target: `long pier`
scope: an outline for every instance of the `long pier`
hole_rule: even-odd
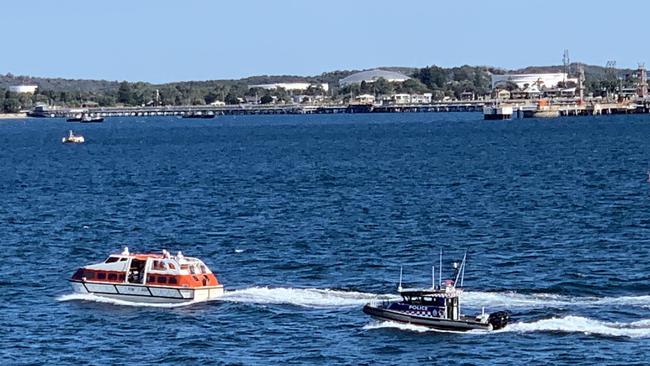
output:
[[[413,112],[481,112],[486,101],[454,101],[452,102],[439,102],[428,104],[400,104],[380,105],[358,104],[308,105],[294,104],[266,105],[246,104],[222,106],[212,106],[208,105],[196,106],[156,106],[134,107],[99,107],[77,108],[63,108],[35,110],[29,114],[34,117],[48,117],[57,118],[68,117],[84,113],[105,117],[124,116],[180,116],[201,113],[212,113],[216,115],[255,115],[278,114],[329,114],[352,113],[390,113]]]
[[[483,112],[487,119],[497,119],[568,116],[612,114],[650,113],[650,100],[645,100],[621,102],[592,101],[580,103],[573,101],[555,102],[549,105],[543,105],[537,100],[515,100],[507,101],[485,100],[437,102],[427,104],[391,104],[381,105],[359,104],[304,105],[300,104],[245,104],[222,106],[203,105],[199,106],[163,106],[63,108],[35,110],[28,114],[34,117],[43,117],[62,118],[74,116],[84,113],[105,117],[126,116],[180,116],[196,114],[235,115],[307,114],[377,113],[457,112]],[[506,110],[505,115],[500,115],[495,106]]]

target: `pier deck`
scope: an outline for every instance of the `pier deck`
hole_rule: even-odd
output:
[[[387,113],[450,112],[483,112],[487,119],[503,119],[505,118],[487,118],[487,111],[491,109],[490,113],[494,113],[494,106],[511,111],[505,119],[514,118],[547,117],[613,114],[650,113],[650,100],[620,103],[612,102],[596,102],[592,101],[580,103],[576,101],[566,101],[549,105],[535,100],[502,101],[488,100],[477,101],[464,101],[436,102],[428,104],[399,104],[379,105],[361,104],[309,105],[293,104],[271,105],[252,105],[246,104],[223,106],[162,106],[126,107],[61,108],[30,112],[30,116],[37,117],[65,118],[84,113],[105,117],[126,116],[180,116],[199,113],[209,113],[217,115],[257,115],[280,114],[329,114],[352,113]]]
[[[308,105],[294,104],[272,105],[249,105],[245,104],[228,106],[166,106],[132,107],[103,107],[81,108],[63,108],[47,110],[40,112],[32,112],[33,117],[44,117],[61,118],[83,113],[87,113],[104,117],[123,116],[179,116],[200,113],[213,113],[217,115],[247,115],[270,114],[327,114],[350,113],[388,113],[411,112],[480,112],[485,104],[485,101],[463,101],[461,102],[444,102],[424,104],[367,105],[363,104],[335,105]]]

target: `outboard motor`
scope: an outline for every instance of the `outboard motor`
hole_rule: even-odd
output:
[[[497,311],[499,312],[491,313],[488,318],[488,323],[493,326],[492,327],[493,330],[497,330],[502,328],[506,326],[510,318],[509,313],[506,311]]]

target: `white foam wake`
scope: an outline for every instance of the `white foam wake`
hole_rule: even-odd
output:
[[[355,307],[363,305],[374,299],[381,297],[390,297],[390,295],[381,295],[351,291],[344,291],[327,289],[309,288],[280,288],[258,287],[253,287],[244,289],[229,291],[228,290],[220,300],[242,303],[267,304],[285,304],[316,308],[332,308]]]
[[[646,319],[639,321],[629,323],[609,322],[602,321],[595,319],[577,316],[565,316],[567,317],[544,319],[528,323],[524,322],[509,324],[504,328],[493,332],[481,330],[475,330],[467,332],[454,332],[437,330],[427,327],[390,321],[374,322],[366,325],[362,328],[368,330],[390,328],[420,333],[431,332],[457,333],[471,335],[486,335],[492,333],[501,333],[514,332],[519,333],[542,332],[581,333],[588,335],[594,335],[618,337],[641,338],[645,338],[650,337],[650,319]]]
[[[513,292],[482,292],[468,291],[463,293],[462,298],[463,304],[475,307],[480,307],[484,306],[491,309],[502,308],[532,308],[555,307],[593,307],[619,305],[630,306],[650,307],[650,295],[634,296],[608,297],[575,297],[552,294],[520,294]]]
[[[90,301],[109,304],[126,306],[147,307],[172,308],[186,306],[197,303],[198,302],[192,301],[177,303],[149,303],[135,302],[103,297],[91,294],[74,293],[60,296],[56,299],[59,301]]]
[[[224,295],[211,301],[223,301],[240,303],[263,304],[293,305],[311,308],[345,308],[361,306],[376,298],[390,298],[394,299],[398,297],[387,295],[381,295],[351,291],[311,288],[286,288],[253,287],[243,289],[226,291]],[[168,308],[191,305],[198,302],[193,301],[178,303],[149,303],[135,302],[115,299],[89,294],[74,293],[61,296],[56,300],[63,301],[70,301],[75,300],[108,303],[116,305],[157,307]]]
[[[424,326],[416,325],[408,323],[404,323],[389,321],[376,321],[371,323],[364,326],[363,329],[368,330],[391,328],[407,331],[415,332],[420,333],[430,332],[449,333],[457,333],[462,334],[465,332],[457,332],[453,331],[439,330],[431,328]]]
[[[565,316],[567,317],[544,319],[528,323],[513,323],[496,332],[551,332],[580,333],[607,336],[637,338],[644,337],[650,337],[650,319],[646,319],[639,321],[629,323],[609,322],[602,321],[595,319],[578,316]]]
[[[400,298],[395,294],[380,294],[312,288],[290,288],[252,287],[238,290],[227,291],[222,300],[235,302],[265,304],[286,304],[309,307],[349,307],[360,306],[376,298],[396,300]],[[650,307],[650,296],[594,297],[574,297],[552,294],[520,294],[513,292],[490,292],[468,291],[462,294],[463,305],[475,308],[485,307],[489,309],[496,309],[560,307],[592,307],[616,305]]]
[[[347,308],[361,306],[370,301],[378,298],[395,300],[400,297],[393,294],[379,294],[318,288],[260,287],[252,287],[244,289],[229,290],[221,297],[214,300],[242,303],[263,304],[282,304],[316,308]],[[606,297],[574,297],[552,294],[520,294],[513,292],[489,292],[467,291],[462,294],[463,307],[479,309],[484,306],[488,311],[503,309],[526,309],[552,307],[566,307],[577,308],[582,307],[621,306],[634,306],[650,308],[650,295],[638,296]],[[63,301],[78,300],[103,302],[119,305],[165,307],[175,307],[191,305],[197,302],[151,304],[112,299],[89,294],[71,294],[62,296],[57,299]]]

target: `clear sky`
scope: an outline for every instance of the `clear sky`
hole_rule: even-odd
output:
[[[572,61],[603,65],[609,60],[616,60],[619,67],[634,67],[641,61],[650,63],[649,29],[650,1],[576,1],[570,0],[530,1],[526,0],[384,1],[329,0],[325,1],[255,0],[208,1],[190,0],[84,0],[7,0],[0,2],[0,25],[2,32],[0,54],[0,73],[38,76],[158,82],[231,78],[268,74],[316,75],[326,71],[369,68],[380,66],[471,65],[488,65],[512,68],[534,65],[561,64],[563,49],[569,49]]]

